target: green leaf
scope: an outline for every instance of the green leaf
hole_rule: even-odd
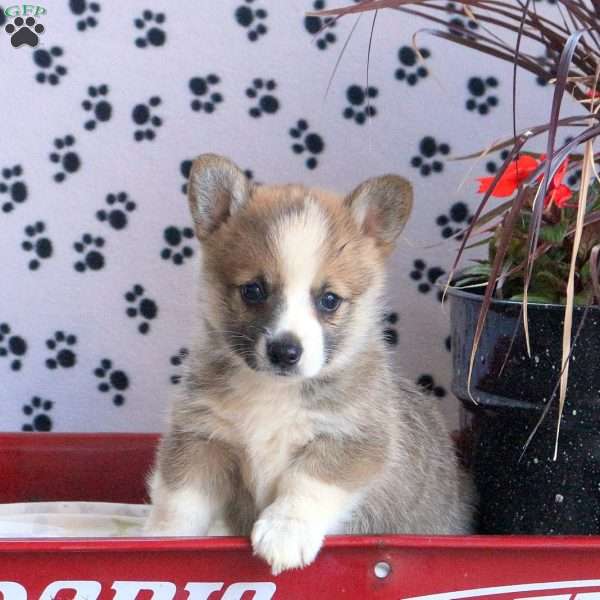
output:
[[[543,226],[540,230],[540,240],[556,244],[561,244],[566,236],[568,228],[565,223],[559,223],[555,225],[549,225]]]
[[[528,303],[549,304],[555,304],[556,300],[548,296],[536,294],[528,293]],[[512,301],[523,302],[524,294],[520,293],[508,298]]]

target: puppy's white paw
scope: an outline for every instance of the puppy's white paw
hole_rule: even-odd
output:
[[[323,544],[324,533],[316,523],[295,517],[287,512],[271,505],[261,515],[254,525],[251,538],[254,553],[262,557],[271,567],[273,575],[277,575],[285,570],[303,567],[313,562]]]

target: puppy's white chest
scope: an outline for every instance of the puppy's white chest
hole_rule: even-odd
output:
[[[254,497],[259,512],[271,502],[275,496],[278,480],[288,467],[295,453],[313,438],[313,428],[305,411],[301,408],[299,395],[295,390],[286,392],[267,390],[245,398],[245,402],[237,403],[236,419],[232,421],[231,442],[241,449],[241,471],[246,485]]]

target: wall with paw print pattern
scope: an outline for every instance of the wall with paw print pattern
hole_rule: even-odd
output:
[[[230,155],[254,180],[268,182],[299,181],[347,192],[368,176],[397,171],[413,180],[416,196],[415,212],[390,263],[390,291],[380,328],[404,373],[440,400],[450,417],[456,414],[456,401],[449,392],[450,362],[447,315],[436,284],[448,269],[456,242],[449,238],[467,224],[476,205],[474,177],[494,171],[501,157],[493,153],[467,174],[468,164],[449,160],[454,155],[474,151],[511,130],[511,67],[479,57],[423,33],[416,38],[425,62],[418,62],[410,38],[424,23],[393,12],[380,13],[375,27],[367,85],[366,64],[371,16],[361,17],[327,94],[328,82],[355,18],[344,20],[321,32],[319,19],[303,17],[306,10],[332,6],[331,0],[259,0],[111,2],[104,0],[46,1],[47,14],[29,27],[43,26],[38,47],[12,47],[11,36],[27,25],[0,15],[0,257],[0,430],[42,431],[162,430],[169,391],[177,385],[193,325],[194,272],[198,251],[186,205],[185,183],[193,156],[209,151]],[[518,113],[521,124],[544,121],[551,90],[521,74]],[[467,32],[477,25],[449,11],[443,19],[463,23]]]

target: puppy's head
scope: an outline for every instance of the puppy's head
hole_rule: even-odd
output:
[[[410,184],[400,176],[388,175],[366,181],[344,199],[298,186],[253,186],[233,163],[219,156],[207,154],[195,160],[190,173],[189,200],[197,235],[203,246],[204,268],[204,316],[212,330],[225,341],[230,351],[252,369],[276,376],[311,378],[347,363],[370,335],[379,335],[378,304],[383,288],[385,258],[391,251],[411,211],[412,193]]]

